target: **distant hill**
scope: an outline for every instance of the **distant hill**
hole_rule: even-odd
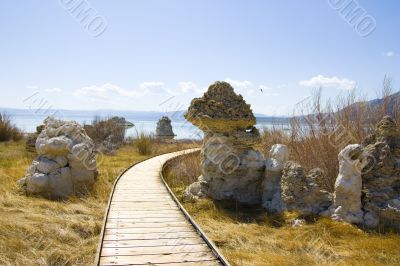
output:
[[[356,111],[360,106],[366,107],[371,110],[377,110],[381,108],[382,108],[385,103],[385,99],[381,98],[377,98],[379,99],[374,99],[369,101],[359,102],[353,104],[346,108],[348,111],[348,109]],[[400,110],[399,111],[400,99],[400,92],[396,92],[386,98],[386,105],[387,103],[386,112],[387,114],[392,115],[397,112],[397,114]]]

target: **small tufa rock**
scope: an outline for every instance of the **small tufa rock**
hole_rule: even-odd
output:
[[[284,205],[281,199],[281,183],[282,171],[286,162],[288,161],[289,157],[289,150],[287,146],[282,144],[276,144],[271,147],[270,153],[270,157],[266,161],[266,165],[264,185],[264,189],[262,199],[262,203],[263,207],[271,211],[280,212],[284,210]]]
[[[208,88],[208,90],[203,97],[193,99],[187,113],[185,114],[185,118],[201,129],[206,132],[225,133],[238,129],[245,130],[252,127],[256,124],[256,120],[251,109],[249,104],[246,103],[241,95],[237,95],[232,87],[229,83],[217,81]]]
[[[292,211],[296,211],[303,215],[318,214],[324,214],[329,208],[332,201],[332,197],[330,193],[322,189],[318,180],[323,178],[323,172],[319,169],[313,169],[306,175],[303,167],[295,162],[289,161],[284,166],[281,184],[281,198],[287,210]]]
[[[333,219],[351,223],[362,224],[363,222],[363,214],[361,202],[361,193],[362,185],[361,172],[368,162],[365,155],[363,153],[361,145],[355,144],[353,145],[349,145],[342,150],[338,155],[339,165],[339,173],[335,183],[334,202],[333,206],[334,210],[332,217]]]
[[[191,184],[185,191],[183,196],[185,202],[194,201],[198,201],[196,200],[202,199],[207,197],[208,185],[205,181],[202,176],[200,176],[197,182]]]
[[[156,136],[160,138],[173,138],[175,135],[173,131],[171,121],[167,116],[163,116],[157,123],[156,132]]]
[[[50,117],[45,120],[45,127],[39,135],[36,142],[36,150],[39,155],[38,158],[33,161],[31,166],[27,169],[26,176],[18,182],[23,190],[28,194],[39,195],[53,199],[64,199],[75,195],[79,196],[87,193],[93,186],[97,175],[95,155],[93,151],[94,145],[93,141],[88,137],[82,127],[77,123],[73,121],[69,122],[58,120]]]
[[[292,227],[295,228],[301,227],[305,225],[305,223],[306,223],[304,219],[294,219],[292,222]]]
[[[386,116],[376,125],[375,138],[369,138],[369,142],[363,141],[366,145],[363,150],[368,158],[368,164],[367,169],[363,171],[362,178],[362,203],[364,211],[364,221],[367,226],[371,227],[375,227],[381,224],[400,230],[400,206],[396,203],[400,198],[400,138],[398,129],[394,120],[390,116]]]

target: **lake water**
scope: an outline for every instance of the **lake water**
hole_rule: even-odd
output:
[[[135,125],[134,127],[127,130],[126,137],[132,137],[136,136],[137,132],[141,132],[154,133],[156,129],[156,125],[159,118],[165,114],[154,112],[122,112],[104,111],[100,112],[92,111],[65,111],[60,115],[54,115],[57,117],[64,120],[74,120],[81,124],[90,124],[95,116],[106,117],[110,117],[116,115],[124,117]],[[14,124],[25,132],[30,133],[35,132],[37,126],[42,124],[47,115],[42,114],[29,110],[4,110],[11,118]],[[199,129],[188,122],[180,116],[174,118],[171,114],[173,131],[176,135],[176,139],[200,139],[204,136]],[[267,127],[269,128],[276,124],[277,120],[271,120],[271,118],[257,118],[257,123],[256,127],[260,129]],[[280,122],[280,124],[285,124],[284,122]]]

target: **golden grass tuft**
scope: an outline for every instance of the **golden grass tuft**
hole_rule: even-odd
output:
[[[115,156],[104,155],[98,157],[98,163],[99,177],[92,194],[84,198],[72,198],[67,201],[51,201],[37,197],[27,197],[19,193],[16,181],[24,176],[26,169],[35,157],[26,151],[24,141],[19,142],[0,143],[0,261],[0,265],[89,265],[93,264],[106,207],[109,196],[114,180],[122,171],[135,162],[149,157],[149,155],[139,155],[134,145],[125,145],[118,150]],[[154,149],[159,153],[194,147],[187,143],[182,145],[172,144],[164,144]]]

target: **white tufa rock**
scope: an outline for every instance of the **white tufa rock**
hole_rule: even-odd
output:
[[[338,154],[339,164],[339,173],[335,183],[334,201],[332,219],[359,224],[364,222],[363,219],[363,212],[361,208],[361,199],[362,181],[361,172],[368,162],[363,153],[361,145],[353,144],[346,147]]]
[[[86,194],[93,186],[97,175],[95,155],[93,150],[94,144],[92,140],[87,135],[84,130],[78,123],[73,121],[67,122],[49,117],[44,121],[45,127],[38,137],[36,143],[36,150],[39,155],[28,169],[24,178],[18,181],[23,190],[28,194],[40,195],[46,197],[54,199],[67,198],[71,196]]]
[[[262,198],[262,206],[268,210],[280,212],[284,209],[284,205],[281,199],[281,183],[282,171],[286,162],[288,161],[289,157],[289,150],[287,146],[282,144],[274,144],[271,148],[269,153],[271,157],[266,160],[266,165],[264,185],[263,193]]]
[[[294,228],[303,227],[301,226],[305,225],[305,220],[303,219],[296,219],[292,221],[292,227]]]

